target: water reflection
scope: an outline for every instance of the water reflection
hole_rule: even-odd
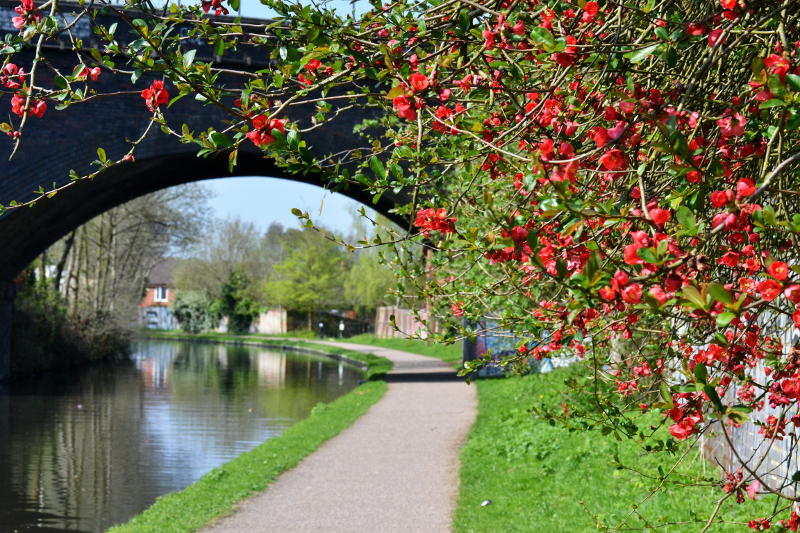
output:
[[[354,387],[360,377],[353,369],[333,361],[295,353],[225,345],[148,341],[135,344],[133,360],[110,367],[93,367],[77,375],[53,377],[33,383],[19,384],[0,392],[0,533],[77,531],[98,532],[143,510],[158,496],[187,486],[211,469],[281,432],[291,423],[306,416],[317,402],[328,402]]]

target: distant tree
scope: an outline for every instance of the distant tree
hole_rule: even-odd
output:
[[[178,322],[182,330],[188,333],[196,334],[212,330],[219,324],[219,317],[213,307],[214,301],[209,297],[207,293],[198,291],[178,291],[176,296],[170,307],[172,313]]]
[[[249,332],[252,323],[258,316],[261,307],[249,294],[250,281],[246,273],[239,270],[233,270],[226,281],[222,284],[219,297],[214,302],[213,309],[218,315],[228,317],[228,332],[238,334]]]
[[[344,281],[344,298],[346,303],[357,311],[361,317],[367,316],[379,306],[392,302],[393,298],[389,291],[395,280],[394,275],[387,265],[382,264],[377,253],[370,251],[364,251],[357,256]]]
[[[284,237],[286,248],[286,258],[274,266],[273,276],[265,285],[265,293],[268,301],[291,310],[307,313],[308,329],[312,328],[312,315],[316,310],[335,308],[344,302],[342,287],[347,276],[350,261],[348,256],[341,246],[329,240],[316,230],[289,230]]]
[[[179,290],[208,292],[215,299],[221,295],[223,285],[230,279],[233,272],[237,271],[243,273],[254,285],[248,284],[247,291],[251,299],[258,300],[264,296],[255,288],[267,276],[267,270],[261,249],[261,238],[255,224],[235,219],[216,220],[200,238],[200,244],[190,252],[190,257],[180,263],[176,269],[175,280],[176,286]]]

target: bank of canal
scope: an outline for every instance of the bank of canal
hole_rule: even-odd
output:
[[[313,419],[328,417],[329,407],[314,409],[320,403],[328,403],[354,389],[364,377],[359,369],[341,360],[272,347],[180,342],[168,340],[147,340],[136,343],[130,363],[90,367],[75,375],[52,376],[32,382],[13,384],[0,392],[0,480],[0,531],[50,533],[71,531],[100,532],[114,524],[122,523],[151,505],[158,497],[190,485],[209,472],[203,479],[229,477],[235,486],[216,483],[216,502],[200,501],[191,516],[212,518],[287,468],[332,435],[337,423],[327,423],[298,441],[291,441],[298,427]],[[246,464],[248,455],[263,467],[257,478],[236,478],[234,466]],[[277,453],[263,448],[272,443],[295,447],[288,456],[281,455],[277,465],[266,464]],[[359,403],[380,398],[382,382],[369,383],[374,392],[358,394]],[[171,495],[160,500],[157,508],[175,497]],[[137,527],[129,531],[146,531]]]

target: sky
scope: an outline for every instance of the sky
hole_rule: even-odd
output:
[[[315,224],[324,226],[332,230],[339,230],[346,233],[351,229],[354,218],[353,214],[363,205],[342,195],[329,192],[320,187],[278,178],[250,177],[230,177],[199,182],[215,195],[209,202],[216,218],[236,218],[253,223],[262,230],[266,230],[272,221],[277,222],[286,227],[300,227],[298,220],[291,212],[292,207],[308,212]]]

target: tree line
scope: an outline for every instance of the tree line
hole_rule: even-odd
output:
[[[356,219],[350,235],[335,234],[323,228],[287,228],[277,223],[272,224],[262,233],[251,223],[235,219],[216,221],[191,254],[179,261],[175,271],[175,284],[178,291],[173,311],[182,328],[193,333],[214,328],[221,316],[228,319],[228,330],[239,333],[248,331],[261,310],[279,306],[303,320],[306,329],[314,330],[314,317],[318,312],[353,310],[359,319],[370,322],[376,307],[396,302],[390,291],[394,283],[394,276],[375,249],[349,251],[346,242],[367,236],[367,228]]]

